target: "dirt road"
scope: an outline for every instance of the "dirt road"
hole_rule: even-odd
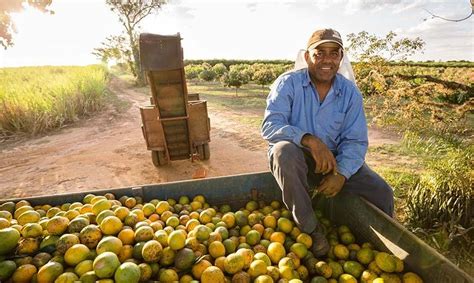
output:
[[[102,113],[45,136],[14,143],[0,144],[0,199],[100,189],[191,179],[194,172],[200,168],[205,168],[208,177],[220,176],[267,170],[266,147],[257,130],[250,130],[237,122],[240,114],[215,109],[209,104],[209,113],[211,121],[211,141],[210,145],[211,157],[208,161],[193,162],[186,160],[172,162],[164,167],[156,168],[152,165],[150,153],[147,149],[140,129],[141,121],[138,106],[148,101],[148,96],[138,91],[117,78],[113,78],[110,84],[110,90],[118,95],[120,100],[132,103],[125,112],[109,106]],[[369,137],[372,145],[394,141],[390,137],[372,129]]]

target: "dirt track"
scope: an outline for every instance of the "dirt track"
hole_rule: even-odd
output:
[[[110,89],[122,100],[131,103],[131,107],[122,113],[113,107],[107,107],[102,113],[45,136],[15,143],[0,144],[0,199],[110,188],[191,179],[194,172],[200,168],[205,168],[208,177],[220,176],[267,170],[266,144],[260,137],[257,129],[250,130],[237,122],[241,113],[224,112],[209,105],[209,114],[211,121],[211,141],[210,146],[211,156],[210,160],[194,162],[188,160],[174,161],[164,167],[156,168],[152,164],[150,154],[147,150],[140,128],[141,122],[138,106],[147,102],[149,97],[114,77],[110,84]],[[371,130],[369,137],[372,145],[394,141],[380,132]]]

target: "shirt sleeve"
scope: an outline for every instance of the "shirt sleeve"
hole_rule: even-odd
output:
[[[344,121],[341,128],[341,139],[337,147],[337,152],[336,159],[339,173],[346,177],[347,180],[360,169],[364,162],[368,146],[368,136],[367,125],[363,105],[363,101],[362,96],[356,87],[353,87],[351,92],[351,97]]]
[[[267,98],[267,104],[261,130],[262,137],[270,143],[273,144],[282,141],[287,141],[292,142],[301,147],[302,147],[301,142],[302,137],[307,133],[297,127],[293,126],[289,123],[290,118],[294,92],[294,87],[291,81],[288,77],[280,77],[271,90]]]

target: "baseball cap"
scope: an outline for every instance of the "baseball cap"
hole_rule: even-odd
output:
[[[331,42],[338,44],[343,49],[343,45],[341,35],[336,30],[332,29],[320,29],[322,30],[318,30],[313,33],[308,41],[307,46],[307,50],[313,49],[317,47],[319,45],[324,43]]]

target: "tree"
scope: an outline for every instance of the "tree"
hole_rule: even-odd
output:
[[[136,78],[138,84],[144,84],[144,77],[140,67],[139,51],[138,38],[141,27],[139,25],[142,20],[153,13],[157,12],[166,2],[166,0],[148,0],[144,1],[140,0],[106,0],[106,3],[114,13],[118,15],[120,22],[125,29],[123,37],[126,38],[126,42],[129,47],[125,50],[118,48],[119,52],[131,52],[131,58],[128,58],[127,54],[122,54],[122,59],[131,60],[129,63],[132,73]],[[108,48],[113,49],[117,47],[109,45],[117,42],[105,39],[107,40],[103,45],[103,50]],[[108,51],[100,53],[103,54],[112,53],[116,51]],[[95,52],[99,52],[96,48]]]
[[[237,92],[240,87],[244,84],[247,84],[249,80],[249,76],[243,72],[243,71],[238,68],[232,68],[235,66],[231,66],[229,71],[223,78],[224,85],[230,87],[235,87],[236,91],[236,95],[237,97]]]
[[[47,8],[51,5],[52,0],[5,0],[7,1],[2,0],[0,3],[0,45],[6,49],[13,45],[13,35],[16,31],[14,23],[11,20],[11,13],[17,13],[23,11],[26,5],[37,9],[51,14],[55,13]]]
[[[380,37],[370,34],[366,31],[362,31],[357,34],[352,33],[347,36],[349,44],[348,49],[351,55],[355,56],[356,60],[364,62],[379,62],[386,63],[393,60],[396,61],[404,61],[410,56],[423,49],[425,42],[419,37],[412,39],[406,38],[396,39],[397,35],[395,32],[391,31],[384,37]]]
[[[228,71],[227,67],[222,63],[216,63],[212,68],[216,76],[216,79],[219,79],[223,77]]]
[[[204,69],[202,65],[199,65],[192,64],[185,66],[185,76],[187,80],[193,80],[199,77],[199,75]]]
[[[391,30],[385,37],[380,37],[370,34],[366,31],[362,31],[357,34],[352,33],[347,36],[349,45],[347,49],[358,62],[355,66],[355,71],[358,81],[358,85],[362,92],[368,95],[378,93],[384,92],[387,86],[384,76],[387,73],[390,61],[404,61],[410,56],[423,49],[425,44],[423,40],[418,37],[414,39],[404,38],[397,39],[397,34]]]
[[[263,66],[263,67],[256,69],[253,74],[253,81],[262,86],[262,92],[263,90],[265,85],[267,85],[274,81],[276,77],[272,69],[266,66]]]
[[[208,68],[201,71],[199,75],[199,79],[203,80],[208,82],[214,80],[214,79],[216,76],[216,75],[212,68]]]
[[[251,79],[253,74],[253,70],[251,69],[251,65],[245,64],[236,64],[230,66],[230,71],[234,70],[236,72],[240,73],[240,75],[245,82],[244,84],[248,83]]]
[[[123,34],[119,36],[110,36],[106,38],[105,42],[102,43],[102,47],[93,49],[95,50],[92,53],[102,60],[105,63],[109,62],[109,60],[115,60],[119,64],[123,64],[127,66],[128,71],[135,75],[135,68],[131,49],[129,43],[127,39]]]

